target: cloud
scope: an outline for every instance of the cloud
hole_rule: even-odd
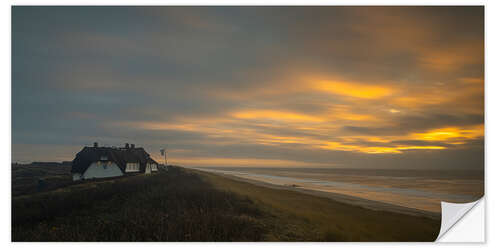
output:
[[[421,166],[476,168],[484,148],[484,8],[478,7],[125,7],[14,7],[12,35],[12,126],[13,160],[26,161],[66,157],[71,160],[79,146],[97,141],[110,145],[120,145],[126,142],[140,144],[152,152],[167,145],[173,162],[183,165],[214,165],[356,167],[413,168]],[[38,144],[62,153],[50,154],[50,150],[31,159],[29,153]],[[72,144],[75,152],[59,149]]]
[[[253,120],[258,120],[262,119],[266,120],[287,121],[298,122],[302,123],[307,122],[305,123],[314,122],[320,122],[324,120],[319,117],[316,117],[304,114],[290,112],[274,110],[242,110],[244,111],[239,111],[232,114],[233,117],[238,119]]]
[[[367,85],[352,83],[343,82],[335,81],[320,81],[314,84],[318,90],[323,91],[337,95],[366,99],[378,99],[387,96],[391,94],[391,89],[383,86],[371,85]]]

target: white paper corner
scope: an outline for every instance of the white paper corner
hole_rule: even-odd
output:
[[[441,218],[441,226],[439,235],[436,240],[436,242],[464,242],[479,243],[484,242],[484,214],[485,216],[484,207],[484,197],[476,201],[468,203],[455,203],[441,202],[442,213]]]

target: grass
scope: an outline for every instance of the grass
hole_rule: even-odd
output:
[[[121,178],[73,183],[58,188],[14,195],[12,201],[12,241],[19,241],[395,241],[433,241],[439,230],[439,222],[424,218],[370,210],[335,202],[331,200],[285,190],[271,189],[222,177],[217,175],[172,167],[168,173],[162,172],[152,175],[139,175]]]
[[[73,184],[70,172],[71,170],[71,165],[48,165],[26,164],[12,164],[12,195],[14,196],[30,194],[38,192],[52,190]]]
[[[259,222],[260,212],[250,200],[243,199],[233,194],[216,190],[204,183],[198,175],[183,171],[179,168],[173,168],[167,173],[160,173],[148,176],[140,175],[97,182],[87,182],[52,191],[14,197],[12,201],[12,241],[19,241],[258,241],[264,239],[265,230]]]

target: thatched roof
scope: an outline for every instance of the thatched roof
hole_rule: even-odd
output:
[[[72,173],[84,173],[90,165],[94,162],[100,161],[103,157],[107,158],[107,161],[111,161],[117,164],[124,174],[125,173],[126,163],[140,163],[140,172],[144,172],[146,167],[146,163],[155,163],[157,164],[143,148],[123,148],[101,147],[84,147],[76,156],[72,163]]]

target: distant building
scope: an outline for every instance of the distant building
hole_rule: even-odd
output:
[[[72,161],[62,161],[61,164],[67,166],[71,166],[72,165]]]
[[[138,173],[150,174],[154,172],[158,171],[158,163],[152,159],[148,153],[142,148],[137,148],[132,144],[125,144],[125,147],[121,148],[111,147],[100,147],[95,142],[93,147],[84,147],[76,156],[72,163],[72,168],[71,172],[73,176],[74,181],[83,179],[104,178],[122,176],[122,175]]]
[[[62,165],[60,162],[32,162],[31,165],[41,166],[46,167],[58,167]]]

